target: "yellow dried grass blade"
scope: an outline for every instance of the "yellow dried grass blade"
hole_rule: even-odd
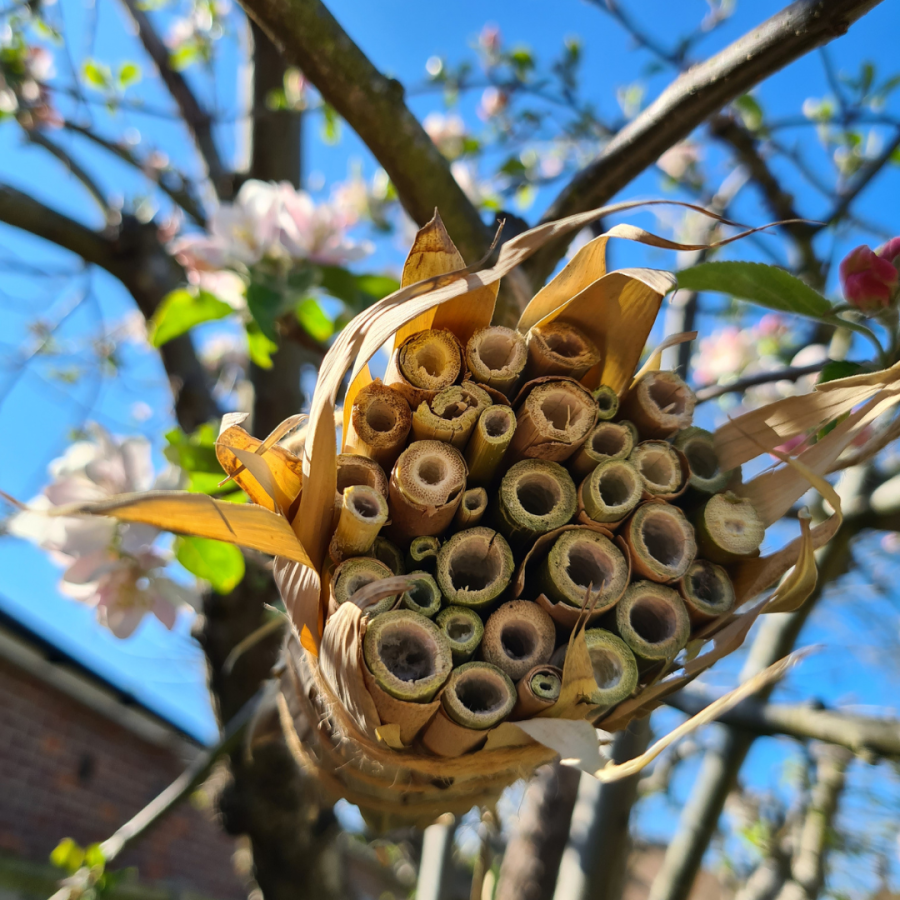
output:
[[[273,564],[273,576],[289,616],[300,636],[301,644],[314,656],[318,656],[321,633],[319,604],[321,585],[317,572],[311,568],[283,558],[276,558]]]
[[[817,584],[818,576],[813,543],[808,516],[800,516],[801,540],[798,560],[793,570],[777,589],[764,608],[763,613],[781,613],[792,612],[800,608],[813,592]]]
[[[640,369],[635,375],[631,385],[632,388],[645,374],[651,371],[658,371],[660,367],[663,352],[670,347],[696,339],[699,332],[695,331],[674,334],[669,336],[654,349]]]
[[[291,499],[285,493],[278,482],[269,463],[269,456],[260,456],[249,450],[237,448],[230,448],[237,458],[256,480],[274,504],[274,511],[286,516],[291,503]]]

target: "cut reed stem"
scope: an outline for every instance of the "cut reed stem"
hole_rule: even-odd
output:
[[[643,482],[635,467],[629,462],[623,459],[613,459],[600,464],[584,479],[579,488],[579,500],[588,516],[598,523],[619,523],[640,503],[643,491]]]
[[[562,682],[562,673],[559,668],[549,665],[538,665],[531,670],[517,683],[517,698],[516,703],[510,715],[510,720],[517,721],[531,718],[546,709],[550,708],[559,698]]]
[[[568,523],[575,514],[577,507],[577,491],[569,473],[558,463],[541,460],[524,460],[511,467],[503,478],[496,499],[494,518],[496,525],[509,541],[518,547],[528,546],[538,537]]]
[[[376,559],[368,557],[354,557],[346,560],[336,567],[332,576],[331,589],[335,604],[339,605],[349,601],[356,592],[367,585],[393,575],[390,569],[383,563]],[[389,596],[366,608],[363,612],[370,620],[392,609],[397,600],[397,595]]]
[[[610,420],[616,417],[619,409],[620,402],[617,394],[613,388],[607,385],[599,385],[592,393],[598,408],[597,418],[602,421]]]
[[[386,565],[395,575],[403,575],[406,571],[406,566],[404,561],[403,554],[398,547],[382,535],[378,535],[375,539],[371,550],[370,555]]]
[[[513,573],[514,563],[512,551],[503,536],[490,528],[476,527],[453,535],[442,547],[438,555],[437,568],[437,580],[442,593],[448,603],[483,610],[492,605],[506,589]]]
[[[421,569],[433,572],[435,568],[437,557],[441,544],[440,539],[434,536],[419,536],[412,539],[407,555],[407,567],[411,570],[417,570]]]
[[[676,591],[668,587],[648,581],[640,581],[630,585],[616,607],[615,616],[616,629],[636,658],[640,669],[661,660],[671,660],[683,649],[690,637],[690,621],[682,599]]]
[[[694,561],[678,584],[679,590],[684,600],[692,625],[701,624],[728,613],[733,609],[735,602],[735,591],[729,575],[724,568],[706,560],[699,559]]]
[[[376,380],[362,389],[358,394],[353,404],[348,431],[344,444],[346,451],[373,459],[386,471],[390,471],[405,445],[411,428],[412,417],[408,401],[391,388]]]
[[[440,610],[442,599],[440,591],[432,575],[423,571],[410,572],[408,577],[415,582],[401,597],[401,607],[424,616],[430,619],[434,618]]]
[[[716,563],[725,564],[755,554],[758,550],[765,536],[765,529],[755,509],[750,501],[730,492],[713,495],[701,509],[697,518],[697,540],[699,552],[702,557]]]
[[[673,441],[673,446],[682,452],[687,459],[690,471],[689,484],[690,489],[699,493],[708,495],[724,491],[735,472],[721,470],[712,434],[704,429],[692,426],[677,433]]]
[[[335,496],[335,503],[333,524],[336,529],[343,501],[343,493],[347,488],[357,485],[364,485],[372,488],[387,499],[388,493],[388,479],[382,467],[374,460],[365,456],[348,453],[342,453],[337,456],[337,488]]]
[[[683,459],[671,445],[664,441],[650,440],[638,444],[631,453],[629,460],[634,466],[642,479],[645,496],[649,498],[656,497],[667,499],[674,499],[686,490],[686,474]]]
[[[586,605],[598,613],[609,609],[619,600],[628,583],[629,573],[628,563],[620,550],[608,538],[587,528],[579,528],[563,532],[554,542],[538,571],[538,590],[542,590],[552,601],[579,608]]]
[[[474,527],[479,523],[487,509],[488,501],[488,496],[485,488],[473,488],[465,491],[453,521],[457,528],[462,529]]]
[[[466,362],[473,379],[500,391],[509,396],[519,381],[527,360],[527,353],[525,339],[518,331],[504,326],[489,326],[478,331],[471,337],[466,347]]]
[[[455,666],[470,660],[480,645],[484,632],[484,625],[478,613],[468,607],[456,606],[447,606],[437,616],[436,623],[449,642]]]
[[[585,629],[584,636],[591,662],[597,689],[591,696],[591,702],[605,710],[628,698],[638,685],[638,665],[633,653],[627,644],[619,637],[604,629]]]
[[[595,344],[578,327],[556,320],[549,323],[531,328],[526,338],[528,353],[528,362],[525,368],[524,381],[549,375],[561,375],[579,380],[592,368],[600,362],[601,355]]]
[[[472,383],[450,386],[441,391],[429,402],[423,401],[414,412],[412,422],[413,440],[438,440],[448,442],[461,451],[468,443],[479,417],[492,403],[490,395],[483,389]]]
[[[462,373],[462,350],[457,339],[450,331],[441,329],[428,329],[411,336],[396,350],[389,363],[385,377],[385,383],[394,386],[408,401],[413,408],[418,407],[419,403],[456,382]]]
[[[697,544],[693,528],[679,508],[660,502],[647,502],[638,508],[625,525],[622,534],[631,554],[632,566],[635,576],[661,583],[674,581],[684,576],[697,554]]]
[[[696,400],[694,393],[676,373],[667,371],[652,371],[645,374],[626,396],[620,407],[623,416],[635,424],[642,440],[668,438],[680,429],[688,427],[691,423]]]
[[[469,662],[455,669],[449,679],[442,695],[442,706],[452,720],[465,727],[477,730],[485,730],[498,724],[509,715],[515,703],[516,692],[511,679],[498,668],[485,662]]]
[[[499,607],[487,620],[481,647],[482,658],[505,672],[513,681],[517,681],[534,667],[548,662],[554,650],[556,638],[555,624],[546,612],[531,601],[514,600]]]
[[[337,528],[333,536],[330,546],[331,557],[337,562],[353,556],[364,556],[369,553],[380,530],[387,520],[388,506],[384,497],[373,488],[363,485],[356,485],[345,489]]]
[[[465,450],[465,457],[469,470],[468,484],[479,487],[488,487],[493,480],[511,442],[516,429],[516,417],[511,408],[503,405],[493,405],[484,410],[478,419]]]
[[[633,451],[635,443],[633,427],[627,422],[615,422],[600,421],[592,430],[579,450],[570,460],[569,467],[574,479],[583,479],[600,463],[613,459],[627,459]]]

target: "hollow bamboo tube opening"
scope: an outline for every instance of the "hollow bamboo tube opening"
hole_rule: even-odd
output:
[[[438,555],[437,568],[437,580],[442,593],[450,604],[469,607],[481,610],[494,603],[506,589],[510,581],[514,566],[512,551],[504,538],[494,530],[484,527],[476,527],[455,534],[442,547]]]
[[[569,473],[557,463],[541,460],[524,460],[511,467],[502,480],[497,499],[497,523],[500,530],[514,543],[523,545],[532,541],[537,537],[568,523],[577,510],[577,491]]]
[[[603,629],[585,629],[585,641],[591,661],[594,677],[598,688],[591,698],[591,702],[598,706],[607,708],[616,704],[627,698],[638,685],[638,667],[633,653],[626,643],[619,637]]]
[[[460,375],[462,362],[459,343],[450,331],[429,329],[413,335],[398,349],[398,362],[400,371],[409,383],[417,388],[432,391],[439,391],[455,382]]]
[[[352,406],[348,431],[344,444],[347,451],[374,459],[386,472],[390,470],[405,445],[411,428],[412,416],[408,403],[399,393],[378,381],[374,381],[359,392]]]
[[[579,328],[557,320],[546,324],[532,327],[527,336],[528,362],[525,368],[525,381],[548,375],[563,375],[579,380],[601,360],[601,354],[592,340]]]
[[[631,553],[633,571],[637,576],[657,582],[669,582],[682,578],[697,555],[697,545],[694,530],[679,508],[663,503],[651,502],[639,507],[625,526],[623,536]]]
[[[527,360],[527,352],[524,337],[516,330],[503,326],[491,326],[478,330],[470,339],[466,348],[466,362],[473,379],[509,395],[519,380]]]
[[[458,665],[471,659],[483,639],[484,625],[478,613],[468,607],[450,606],[442,610],[437,616],[436,623],[448,641],[452,652],[454,665]]]
[[[569,466],[574,478],[583,479],[600,463],[613,459],[627,459],[635,448],[634,434],[628,423],[600,421],[592,430],[587,439],[571,460]]]
[[[669,496],[677,494],[685,486],[681,459],[672,446],[663,441],[644,441],[636,446],[628,459],[634,466],[641,477],[647,496]]]
[[[721,564],[735,561],[757,552],[765,536],[765,529],[752,503],[730,492],[713,495],[700,511],[697,523],[697,537],[700,554],[703,558]]]
[[[638,581],[628,588],[616,607],[616,626],[619,634],[638,659],[649,661],[672,659],[686,645],[690,635],[690,621],[681,597],[671,588],[647,581]]]
[[[442,598],[438,587],[434,579],[429,573],[422,571],[415,571],[408,574],[414,583],[401,597],[401,607],[431,619],[440,611]]]
[[[633,465],[625,460],[618,459],[600,463],[582,483],[580,490],[581,499],[586,513],[593,520],[599,523],[613,523],[621,521],[637,506],[641,499],[643,490],[642,480]]]
[[[537,697],[543,700],[554,702],[559,696],[561,688],[561,674],[552,670],[556,667],[542,666],[528,679],[528,685],[532,693]]]
[[[568,459],[583,443],[594,424],[597,406],[591,395],[581,386],[569,381],[551,381],[533,387],[517,411],[517,428],[508,452],[508,459],[516,461],[522,458],[540,458],[561,461]]]
[[[441,534],[450,525],[465,488],[466,466],[462,455],[451,445],[438,441],[419,441],[407,448],[400,456],[393,470],[389,488],[389,506],[392,523],[389,527],[388,537],[403,545],[407,545],[414,536],[428,536]]]
[[[485,730],[498,724],[508,716],[515,704],[516,694],[514,686],[508,675],[496,667],[485,662],[469,662],[454,670],[442,694],[442,706],[452,720],[465,727],[476,730]]]
[[[484,410],[479,417],[465,450],[465,457],[469,470],[468,485],[486,487],[492,482],[511,442],[516,428],[516,418],[512,408],[502,405],[493,405]]]
[[[447,680],[452,668],[452,657],[449,645],[435,624],[423,616],[406,609],[386,613],[368,624],[364,641],[364,658],[370,672],[381,689],[396,699],[414,702],[429,702]]]
[[[335,568],[331,588],[335,602],[339,605],[349,601],[358,590],[375,581],[390,577],[394,574],[384,563],[369,557],[354,557],[346,560]],[[391,609],[398,598],[394,595],[383,599],[365,609],[362,613],[371,619],[382,614]]]
[[[689,484],[692,489],[705,494],[712,494],[725,490],[733,472],[720,470],[718,455],[715,448],[713,435],[706,430],[696,427],[690,427],[678,432],[672,444],[686,456],[690,470]]]
[[[601,385],[592,392],[592,394],[598,407],[597,418],[602,421],[613,419],[618,414],[619,404],[619,399],[615,390],[611,387],[607,385]]]
[[[464,448],[468,442],[479,417],[492,403],[491,397],[486,391],[474,384],[469,383],[462,385],[454,385],[439,392],[430,402],[422,402],[413,414],[412,425],[413,440],[438,440],[447,442],[460,449]]]
[[[333,558],[339,560],[354,556],[363,556],[369,553],[381,527],[385,524],[388,514],[387,500],[373,488],[363,485],[355,485],[345,489],[337,528],[331,542],[330,552]]]
[[[403,575],[406,571],[406,566],[404,562],[403,554],[398,547],[382,535],[378,535],[375,539],[369,555],[383,563],[391,570],[394,575]]]
[[[705,560],[694,561],[679,583],[679,590],[684,600],[692,624],[699,624],[730,612],[735,605],[735,591],[730,578],[725,570],[720,566]]]
[[[562,683],[562,671],[556,667],[544,664],[535,667],[524,675],[517,683],[517,699],[516,704],[510,716],[511,721],[519,721],[530,718],[554,705],[560,695]]]
[[[465,492],[456,513],[454,521],[456,526],[462,529],[474,527],[479,523],[487,509],[488,501],[488,496],[485,488],[472,488]]]
[[[636,425],[642,440],[668,438],[680,429],[688,427],[691,423],[696,401],[694,393],[676,373],[665,371],[647,372],[628,394],[621,406],[622,415]]]
[[[427,570],[433,573],[436,563],[437,557],[441,544],[439,538],[432,536],[417,536],[411,541],[407,555],[407,567],[411,570]]]
[[[574,529],[562,533],[555,541],[539,569],[539,583],[542,590],[551,600],[580,608],[586,603],[598,612],[611,608],[618,600],[627,585],[628,577],[628,564],[621,551],[607,537],[587,529]]]
[[[483,659],[504,671],[513,681],[517,681],[535,666],[548,662],[554,650],[556,633],[553,621],[545,611],[531,601],[515,600],[502,605],[489,617],[486,623],[481,649]]]

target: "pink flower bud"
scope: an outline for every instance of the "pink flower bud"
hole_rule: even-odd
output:
[[[895,237],[889,241],[876,251],[878,256],[889,261],[898,269],[900,269],[900,237]]]
[[[866,315],[874,315],[888,307],[894,298],[900,279],[900,273],[889,260],[871,250],[868,246],[862,245],[850,252],[840,264],[840,279],[846,300]],[[894,239],[884,249],[893,244],[899,253],[900,247],[894,242],[899,239]]]

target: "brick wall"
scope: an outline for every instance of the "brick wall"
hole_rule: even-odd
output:
[[[154,745],[0,659],[0,853],[44,863],[60,838],[71,837],[82,846],[105,839],[177,777],[183,766],[173,753]],[[116,862],[116,866],[136,866],[141,880],[198,893],[215,900],[237,900],[246,896],[232,867],[235,843],[202,813],[186,802],[126,851]]]

